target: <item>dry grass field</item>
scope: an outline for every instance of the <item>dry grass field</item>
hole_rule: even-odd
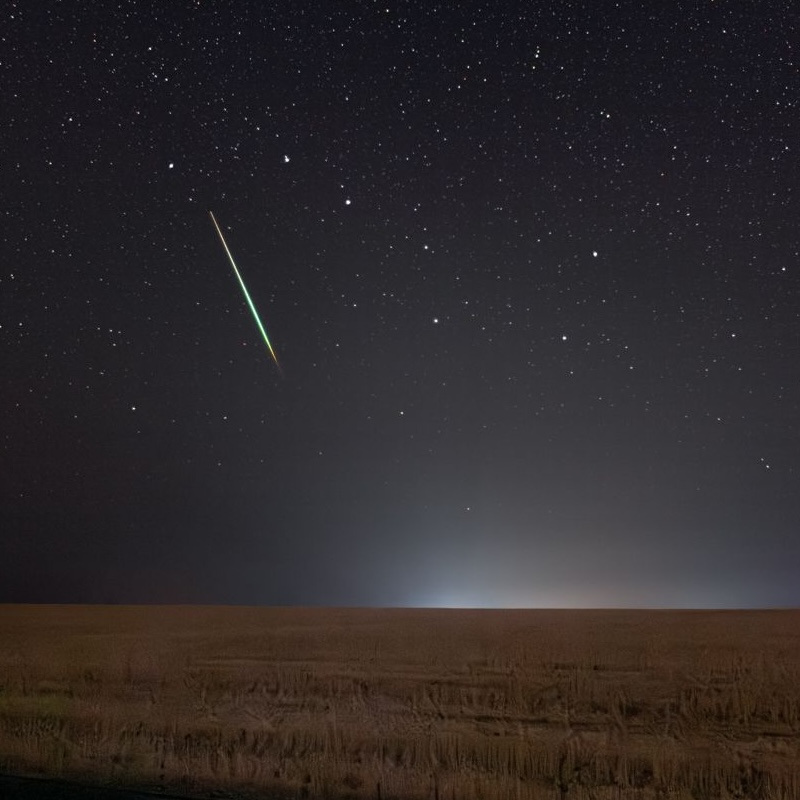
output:
[[[800,798],[800,611],[735,612],[377,610],[204,607],[0,606],[0,772],[55,776],[137,787],[161,787],[190,795],[224,791],[226,796],[263,796],[451,800],[519,800],[545,798]]]

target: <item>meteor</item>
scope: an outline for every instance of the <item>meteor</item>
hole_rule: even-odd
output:
[[[253,302],[248,292],[242,277],[237,267],[220,228],[213,214],[210,210],[209,213],[210,217],[230,262],[234,270],[239,282],[245,298],[272,358],[282,376],[283,372],[265,329],[259,317]]]

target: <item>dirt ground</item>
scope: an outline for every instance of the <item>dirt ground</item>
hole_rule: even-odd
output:
[[[266,792],[301,797],[455,800],[569,798],[800,798],[800,611],[605,611],[332,609],[214,607],[14,606],[0,606],[0,771],[183,794],[254,797]]]

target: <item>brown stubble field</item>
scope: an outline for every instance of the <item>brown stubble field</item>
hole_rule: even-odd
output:
[[[246,797],[275,792],[288,797],[459,800],[561,798],[800,798],[800,611],[691,612],[685,611],[517,611],[207,607],[21,606],[0,606],[0,772],[68,778],[202,795],[213,790]]]

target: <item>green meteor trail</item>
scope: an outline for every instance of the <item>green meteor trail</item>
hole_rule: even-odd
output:
[[[242,277],[237,267],[220,228],[213,214],[210,210],[209,213],[210,217],[241,286],[243,293],[272,358],[281,375],[283,374],[282,369],[263,325],[259,317],[253,302],[248,292]]]

